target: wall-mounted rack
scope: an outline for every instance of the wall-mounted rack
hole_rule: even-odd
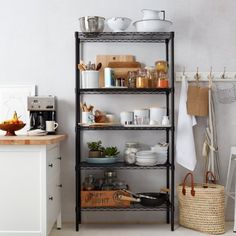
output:
[[[222,78],[223,72],[212,72],[213,80],[211,81],[216,82],[236,82],[236,72],[225,72],[224,77],[225,78]],[[198,73],[200,77],[199,82],[207,82],[209,81],[208,77],[210,73],[211,72],[198,72]],[[184,72],[184,74],[187,78],[187,80],[191,82],[192,81],[196,81],[195,77],[196,73],[197,72]],[[175,74],[175,78],[176,82],[181,82],[181,79],[183,75],[183,72],[176,72]]]

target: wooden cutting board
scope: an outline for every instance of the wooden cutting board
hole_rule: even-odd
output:
[[[135,61],[135,57],[132,55],[97,55],[96,58],[96,63],[97,65],[100,61],[102,64],[102,66],[100,70],[99,71],[99,85],[100,87],[104,87],[104,68],[107,67],[108,67],[109,62],[133,62]]]

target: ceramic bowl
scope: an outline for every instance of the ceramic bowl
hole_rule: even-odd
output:
[[[114,18],[110,18],[107,20],[107,24],[110,29],[114,32],[122,32],[128,28],[131,22],[131,19],[124,17],[112,17]]]
[[[26,124],[0,124],[0,129],[4,131],[6,131],[5,137],[6,136],[16,136],[15,131],[17,131],[23,128]]]
[[[133,23],[134,27],[135,27],[137,32],[169,32],[171,27],[172,23],[171,21],[155,19],[150,19],[148,20],[140,20]]]

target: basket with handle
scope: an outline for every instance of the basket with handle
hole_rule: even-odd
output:
[[[215,178],[211,171],[206,172],[206,183],[194,183],[194,178],[192,173],[188,173],[185,177],[183,183],[178,186],[177,191],[178,198],[179,204],[179,222],[182,226],[203,232],[211,234],[223,234],[225,231],[225,216],[224,207],[225,199],[224,186],[215,184]],[[208,176],[211,175],[212,183],[208,183]],[[190,185],[185,184],[189,176],[190,178]]]

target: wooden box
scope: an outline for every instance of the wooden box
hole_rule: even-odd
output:
[[[128,194],[125,192],[121,190],[117,190],[113,191],[81,191],[81,207],[85,207],[83,208],[90,207],[130,207],[130,201],[127,201],[119,200],[117,196],[121,194],[126,196],[130,196],[130,194]]]

